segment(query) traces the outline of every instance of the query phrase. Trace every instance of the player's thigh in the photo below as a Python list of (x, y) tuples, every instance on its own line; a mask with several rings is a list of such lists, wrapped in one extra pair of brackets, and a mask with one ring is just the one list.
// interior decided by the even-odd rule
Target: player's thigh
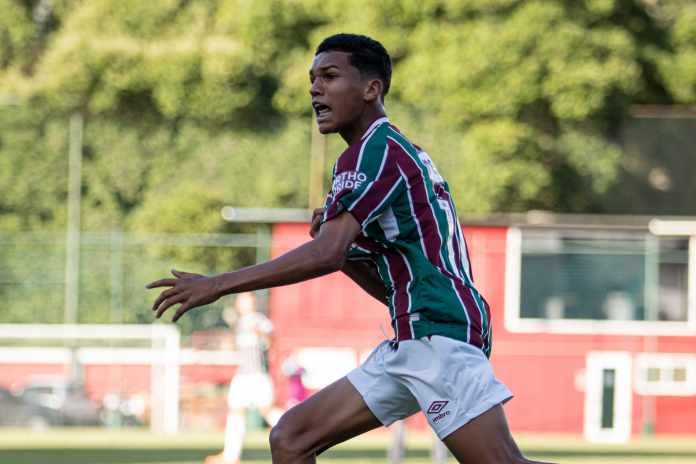
[(443, 440), (445, 444), (460, 463), (483, 464), (512, 464), (533, 463), (523, 457), (510, 432), (502, 406), (498, 404), (453, 432)]
[(271, 434), (271, 442), (272, 446), (300, 448), (299, 450), (320, 452), (332, 446), (382, 425), (368, 407), (360, 394), (347, 378), (344, 377), (321, 390), (289, 410), (283, 415)]

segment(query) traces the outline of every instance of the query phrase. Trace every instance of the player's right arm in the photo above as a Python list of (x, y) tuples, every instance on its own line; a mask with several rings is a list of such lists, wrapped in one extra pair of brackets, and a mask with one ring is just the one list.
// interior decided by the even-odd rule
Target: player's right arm
[[(364, 260), (353, 260), (347, 259), (341, 269), (342, 272), (352, 280), (366, 292), (383, 304), (388, 305), (385, 285), (378, 273), (374, 263)], [(313, 211), (312, 219), (310, 229), (310, 236), (313, 238), (318, 234), (321, 223), (321, 219), (325, 209), (320, 208)]]

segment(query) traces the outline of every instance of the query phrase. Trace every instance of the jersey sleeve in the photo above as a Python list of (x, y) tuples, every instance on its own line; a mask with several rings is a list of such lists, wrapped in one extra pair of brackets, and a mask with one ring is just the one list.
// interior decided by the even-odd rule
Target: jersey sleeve
[(380, 146), (366, 148), (356, 163), (351, 164), (338, 162), (335, 170), (331, 190), (327, 198), (326, 207), (322, 222), (328, 221), (346, 211), (353, 215), (360, 224), (363, 230), (372, 221), (378, 218), (395, 200), (406, 186), (395, 158), (389, 151), (388, 145), (383, 144)]

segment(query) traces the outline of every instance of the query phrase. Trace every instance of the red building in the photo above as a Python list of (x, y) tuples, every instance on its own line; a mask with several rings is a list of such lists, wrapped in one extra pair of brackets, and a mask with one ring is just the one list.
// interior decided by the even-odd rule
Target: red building
[[(497, 376), (509, 386), (516, 398), (505, 406), (512, 429), (519, 432), (576, 433), (599, 441), (623, 441), (643, 432), (662, 434), (696, 434), (696, 303), (696, 231), (692, 223), (667, 223), (646, 218), (579, 217), (530, 214), (517, 217), (506, 216), (497, 222), (468, 223), (464, 225), (477, 287), (483, 292), (493, 311), (493, 363)], [(269, 312), (275, 326), (271, 366), (282, 401), (284, 380), (279, 368), (285, 358), (292, 357), (306, 368), (309, 387), (318, 388), (343, 375), (384, 338), (392, 338), (387, 309), (339, 273), (327, 277), (270, 291)], [(287, 223), (273, 226), (272, 256), (277, 256), (307, 240), (308, 225)]]

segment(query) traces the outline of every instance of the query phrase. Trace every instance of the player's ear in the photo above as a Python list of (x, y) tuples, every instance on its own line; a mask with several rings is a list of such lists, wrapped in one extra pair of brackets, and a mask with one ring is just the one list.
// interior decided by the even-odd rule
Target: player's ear
[(382, 94), (383, 86), (383, 82), (379, 79), (373, 78), (366, 81), (364, 92), (364, 97), (365, 101), (370, 102), (380, 99)]

